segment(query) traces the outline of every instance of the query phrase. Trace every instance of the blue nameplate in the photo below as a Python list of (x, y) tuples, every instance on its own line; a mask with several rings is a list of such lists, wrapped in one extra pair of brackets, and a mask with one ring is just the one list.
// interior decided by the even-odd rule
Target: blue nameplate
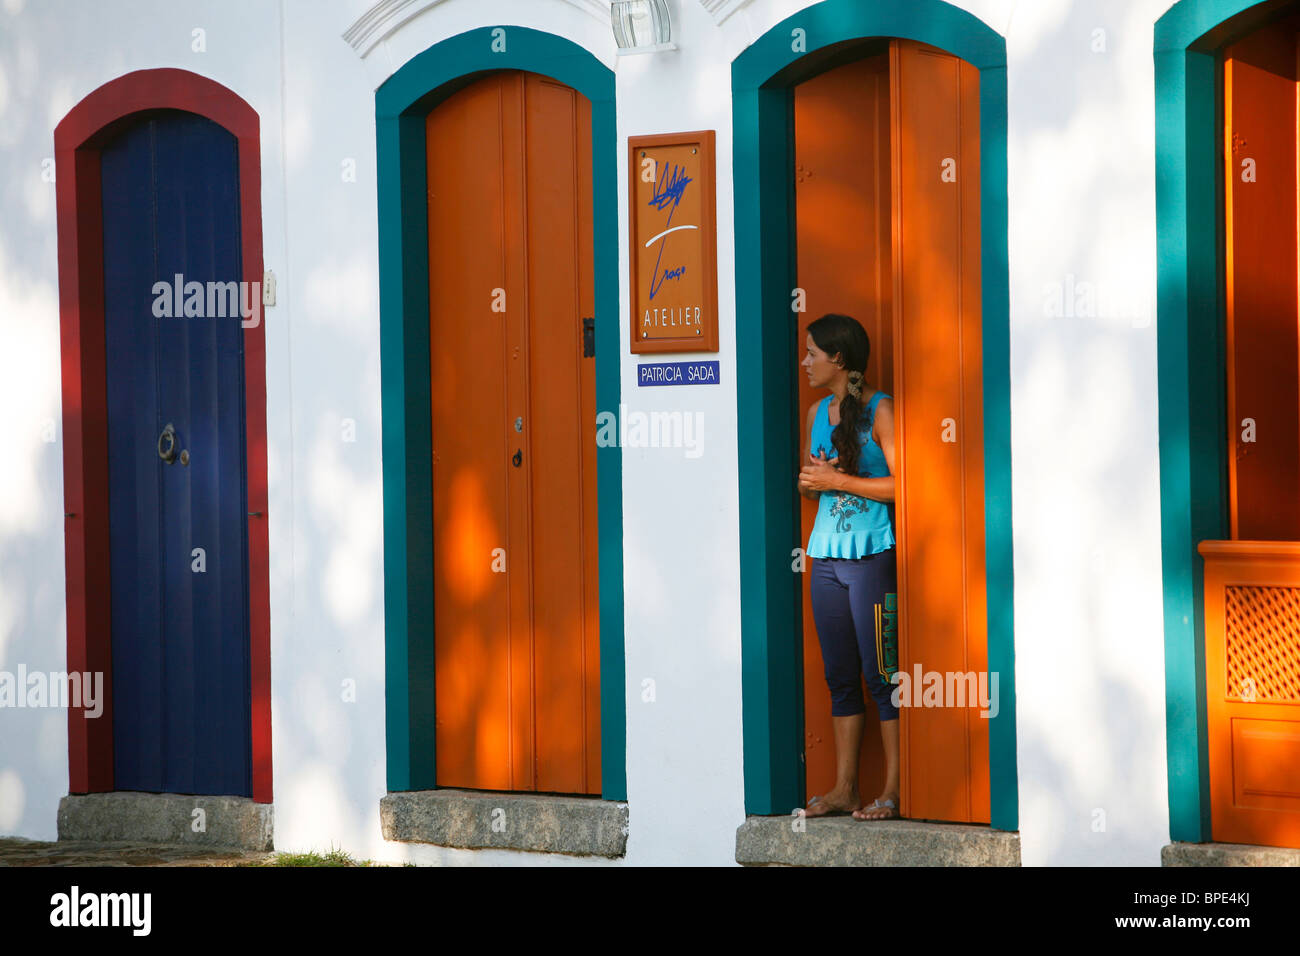
[(715, 361), (652, 363), (638, 365), (638, 386), (713, 384), (720, 384), (720, 361)]

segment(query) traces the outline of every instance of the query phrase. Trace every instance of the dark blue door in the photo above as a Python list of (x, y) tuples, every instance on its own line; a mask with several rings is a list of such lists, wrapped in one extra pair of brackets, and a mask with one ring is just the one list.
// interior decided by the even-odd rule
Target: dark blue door
[[(233, 136), (209, 120), (182, 112), (153, 113), (117, 136), (102, 152), (112, 620), (115, 789), (174, 793), (251, 795), (243, 349), (240, 309), (229, 309), (229, 283), (241, 279), (237, 145)], [(183, 295), (178, 303), (171, 291), (178, 281)]]

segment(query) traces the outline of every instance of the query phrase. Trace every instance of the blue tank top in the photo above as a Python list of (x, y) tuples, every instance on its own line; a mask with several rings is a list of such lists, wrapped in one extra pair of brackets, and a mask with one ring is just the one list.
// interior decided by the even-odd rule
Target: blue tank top
[[(842, 492), (824, 491), (820, 495), (819, 508), (806, 552), (810, 558), (860, 558), (895, 547), (893, 504)], [(862, 443), (858, 471), (863, 477), (883, 477), (889, 474), (888, 465), (882, 449), (871, 435), (875, 410), (880, 400), (889, 396), (878, 390), (867, 405), (860, 433)], [(815, 414), (811, 432), (811, 451), (832, 460), (837, 454), (831, 439), (833, 428), (829, 421), (829, 404), (833, 395), (822, 400)]]

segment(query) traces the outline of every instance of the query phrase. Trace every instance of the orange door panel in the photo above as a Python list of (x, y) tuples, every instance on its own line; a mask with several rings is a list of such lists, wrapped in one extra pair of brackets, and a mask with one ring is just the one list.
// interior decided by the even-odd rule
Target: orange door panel
[(1300, 848), (1300, 640), (1300, 542), (1202, 542), (1198, 548), (1205, 559), (1206, 682), (1211, 796), (1212, 837), (1215, 841)]
[[(800, 84), (794, 90), (797, 281), (806, 296), (806, 310), (798, 316), (797, 356), (802, 357), (809, 323), (827, 312), (850, 314), (862, 323), (872, 341), (867, 382), (893, 394), (893, 323), (890, 302), (892, 286), (889, 203), (889, 57), (884, 53), (829, 70)], [(810, 589), (806, 581), (803, 587), (803, 620), (806, 788), (809, 796), (826, 792), (835, 782), (836, 767), (829, 692), (811, 606)], [(861, 794), (874, 796), (883, 788), (883, 757), (876, 709), (869, 703), (860, 764)], [(811, 389), (802, 374), (798, 378), (798, 421), (805, 422), (808, 407), (825, 395)], [(818, 503), (802, 498), (801, 541), (807, 542), (815, 520)], [(801, 455), (809, 437), (804, 433), (800, 443)]]
[(507, 319), (489, 311), (491, 290), (500, 287), (510, 294), (506, 258), (506, 200), (500, 188), (467, 188), (474, 184), (499, 184), (506, 174), (506, 154), (519, 149), (516, 130), (506, 128), (508, 86), (493, 80), (460, 91), (431, 114), (428, 123), (429, 219), (432, 423), (437, 732), (437, 779), (448, 784), (508, 790), (513, 782), (511, 763), (511, 652), (508, 589), (510, 578), (492, 570), (493, 549), (508, 548), (507, 554), (520, 554), (508, 539), (509, 440), (503, 424), (507, 419)]
[(599, 793), (599, 682), (596, 559), (594, 358), (582, 357), (582, 318), (593, 314), (590, 106), (576, 91), (531, 74), (503, 71), (480, 80), (441, 103), (428, 118), (431, 382), (432, 400), (437, 783), (442, 787)]
[[(1297, 381), (1297, 211), (1296, 34), (1285, 27), (1262, 30), (1226, 49), (1224, 66), (1225, 244), (1230, 506), (1232, 538), (1247, 540), (1300, 540), (1300, 388)], [(1243, 428), (1250, 428), (1254, 440), (1243, 440)]]
[[(988, 668), (984, 548), (980, 251), (978, 70), (955, 57), (910, 41), (891, 41), (892, 101), (894, 297), (899, 488), (896, 510), (899, 544), (900, 668), (908, 674), (939, 672), (947, 688), (950, 674), (979, 674)], [(968, 700), (967, 706), (902, 708), (903, 811), (909, 817), (970, 822), (989, 822), (988, 725)], [(921, 687), (912, 687), (912, 703), (921, 704)]]
[(544, 791), (591, 792), (599, 791), (597, 606), (596, 597), (595, 393), (594, 358), (583, 358), (581, 317), (594, 315), (590, 107), (585, 98), (572, 89), (535, 76), (527, 77), (525, 121), (529, 139), (526, 188), (528, 252), (528, 400), (531, 413), (529, 478), (532, 485), (532, 538), (531, 542), (537, 788)]

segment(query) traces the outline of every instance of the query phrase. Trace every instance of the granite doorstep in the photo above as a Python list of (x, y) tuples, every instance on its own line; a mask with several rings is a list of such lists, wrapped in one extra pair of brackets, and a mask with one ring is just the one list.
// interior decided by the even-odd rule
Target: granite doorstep
[(1191, 843), (1175, 842), (1162, 848), (1161, 857), (1162, 867), (1238, 867), (1300, 867), (1300, 849), (1224, 843)]
[(749, 816), (736, 832), (736, 861), (744, 865), (837, 866), (1020, 866), (1019, 834), (980, 826), (907, 820), (857, 821), (848, 816), (799, 820), (792, 816)]
[(57, 820), (59, 841), (144, 843), (182, 846), (193, 845), (240, 848), (257, 851), (270, 851), (273, 846), (273, 810), (271, 804), (260, 804), (246, 797), (163, 794), (132, 792), (111, 792), (65, 796), (60, 803)]
[(380, 812), (382, 832), (386, 840), (471, 849), (491, 848), (614, 858), (626, 855), (628, 804), (592, 798), (513, 793), (489, 793), (451, 789), (390, 793), (381, 800)]

